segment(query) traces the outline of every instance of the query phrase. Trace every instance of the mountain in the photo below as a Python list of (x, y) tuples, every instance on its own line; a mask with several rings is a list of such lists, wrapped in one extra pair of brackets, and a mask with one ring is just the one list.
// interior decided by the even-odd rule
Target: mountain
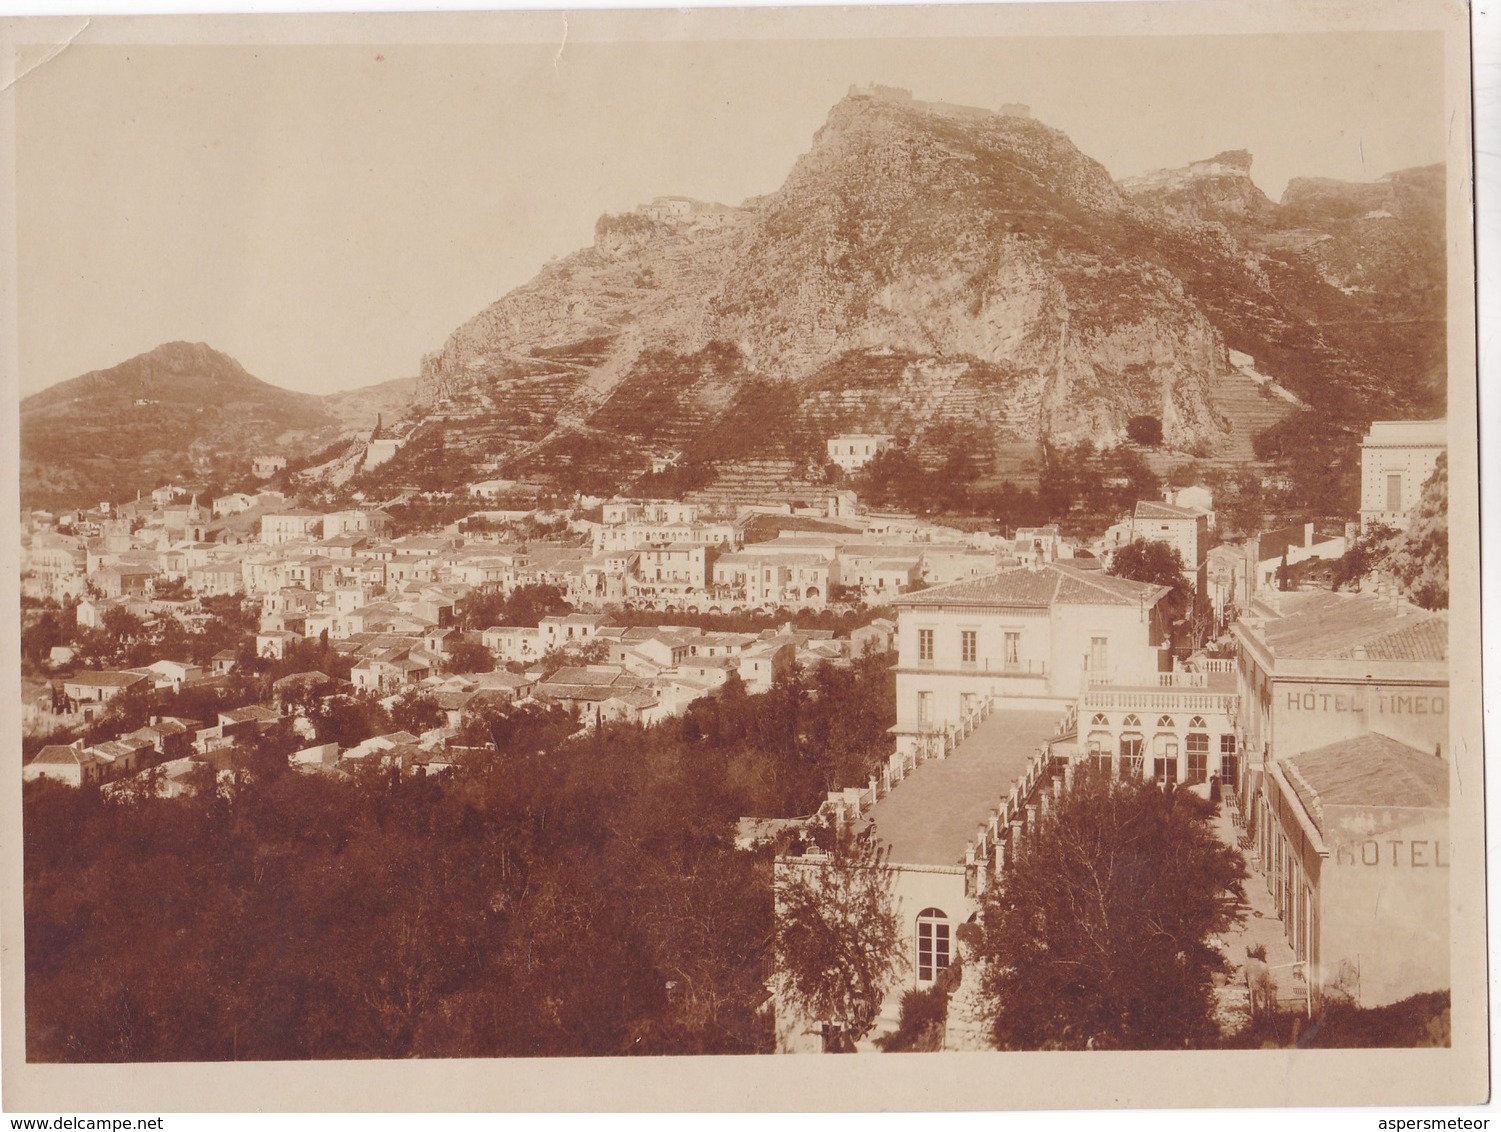
[(1178, 170), (1117, 182), (1062, 133), (1011, 107), (1006, 113), (917, 101), (903, 90), (860, 87), (836, 105), (779, 190), (733, 208), (671, 197), (597, 222), (594, 245), (545, 266), (534, 279), (474, 316), (421, 364), (422, 435), (473, 468), (603, 490), (624, 485), (646, 468), (646, 450), (681, 452), (686, 462), (821, 461), (826, 437), (847, 429), (890, 433), (910, 441), (931, 465), (958, 448), (979, 456), (981, 475), (1005, 473), (1008, 459), (1042, 440), (1117, 442), (1132, 415), (1156, 416), (1172, 449), (1207, 456), (1249, 459), (1251, 435), (1291, 410), (1259, 393), (1251, 374), (1270, 376), (1348, 435), (1374, 413), (1442, 412), (1443, 170), (1408, 171), (1367, 187), (1296, 181), (1273, 203), (1250, 180), (1251, 155), (1232, 151)]
[(335, 430), (335, 419), (320, 398), (279, 388), (249, 375), (237, 361), (201, 343), (170, 342), (106, 370), (91, 372), (36, 393), (21, 401), (21, 480), (23, 507), (68, 507), (123, 499), (173, 481), (233, 478), (248, 470), (250, 459), (261, 451), (291, 453), (308, 450)]
[(1187, 219), (1215, 222), (1238, 228), (1273, 222), (1278, 208), (1250, 179), (1253, 157), (1248, 151), (1225, 151), (1207, 160), (1194, 162), (1182, 169), (1161, 170), (1144, 176), (1123, 179), (1119, 183), (1120, 190), (1134, 201)]
[(1123, 191), (1187, 237), (1223, 232), (1265, 279), (1277, 303), (1247, 306), (1242, 291), (1194, 291), (1231, 346), (1256, 355), (1257, 365), (1335, 416), (1363, 423), (1373, 411), (1416, 416), (1443, 415), (1446, 395), (1445, 342), (1447, 316), (1444, 200), (1446, 171), (1438, 165), (1394, 172), (1374, 182), (1356, 183), (1317, 178), (1294, 178), (1277, 204), (1270, 201), (1250, 180), (1251, 155), (1237, 150), (1178, 169), (1120, 182)]
[(346, 430), (368, 433), (378, 420), (396, 421), (406, 414), (417, 394), (417, 379), (412, 377), (389, 380), (373, 385), (322, 395), (323, 407), (335, 417)]

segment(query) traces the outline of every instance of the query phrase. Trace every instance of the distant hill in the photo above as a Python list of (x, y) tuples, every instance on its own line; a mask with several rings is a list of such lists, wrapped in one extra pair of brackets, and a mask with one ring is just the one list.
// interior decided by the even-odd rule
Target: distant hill
[(69, 507), (127, 498), (174, 480), (231, 479), (248, 471), (251, 458), (262, 452), (301, 453), (337, 433), (338, 420), (320, 398), (283, 389), (251, 376), (236, 360), (201, 343), (171, 342), (109, 368), (65, 381), (24, 399), (21, 404), (21, 490), (23, 507)]

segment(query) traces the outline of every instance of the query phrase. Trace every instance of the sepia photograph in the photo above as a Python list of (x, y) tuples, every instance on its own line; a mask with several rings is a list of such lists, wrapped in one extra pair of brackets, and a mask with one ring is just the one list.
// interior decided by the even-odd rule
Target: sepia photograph
[(6, 513), (17, 760), (3, 788), (5, 1101), (8, 1109), (893, 1109), (1482, 1103), (1489, 1097), (1477, 425), (1468, 11), (1416, 0), (1368, 5), (1085, 4), (14, 20), (5, 28), (6, 410), (14, 432)]

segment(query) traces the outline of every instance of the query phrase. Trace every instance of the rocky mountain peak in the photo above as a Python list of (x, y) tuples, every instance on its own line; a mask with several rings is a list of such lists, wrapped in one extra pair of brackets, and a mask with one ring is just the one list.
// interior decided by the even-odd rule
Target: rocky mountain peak
[(1224, 151), (1210, 158), (1193, 162), (1182, 168), (1158, 170), (1141, 176), (1122, 179), (1118, 184), (1122, 192), (1137, 203), (1187, 219), (1240, 225), (1270, 220), (1277, 207), (1250, 178), (1253, 157), (1248, 150)]
[[(1415, 349), (1404, 366), (1341, 327), (1360, 325), (1371, 296), (1424, 273), (1396, 269), (1398, 255), (1443, 259), (1426, 234), (1391, 246), (1392, 255), (1371, 261), (1367, 232), (1351, 243), (1318, 222), (1299, 227), (1250, 180), (1251, 153), (1240, 149), (1119, 183), (1064, 135), (1017, 104), (991, 109), (922, 101), (905, 89), (857, 85), (833, 107), (777, 191), (733, 207), (668, 196), (598, 220), (593, 245), (544, 267), (535, 279), (480, 312), (423, 361), (419, 395), (448, 428), (471, 429), (486, 471), (620, 487), (648, 463), (643, 448), (686, 453), (711, 464), (741, 455), (820, 461), (823, 441), (843, 430), (892, 433), (922, 445), (951, 443), (958, 425), (981, 450), (1053, 440), (1117, 441), (1132, 415), (1160, 418), (1168, 446), (1187, 452), (1220, 453), (1235, 430), (1218, 390), (1243, 379), (1229, 360), (1229, 348), (1253, 357), (1259, 369), (1313, 399), (1359, 386), (1365, 399), (1410, 397)], [(1315, 212), (1329, 195), (1319, 188), (1304, 195)], [(1401, 182), (1414, 200), (1431, 195), (1422, 184)], [(1239, 436), (1233, 452), (1249, 458), (1249, 437)]]

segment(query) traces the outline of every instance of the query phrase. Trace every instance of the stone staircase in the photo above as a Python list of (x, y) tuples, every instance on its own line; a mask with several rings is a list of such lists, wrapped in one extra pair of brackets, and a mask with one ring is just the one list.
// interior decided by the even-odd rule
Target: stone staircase
[(796, 499), (828, 493), (828, 486), (809, 483), (800, 477), (798, 463), (789, 459), (765, 458), (726, 463), (717, 467), (715, 480), (709, 487), (688, 493), (686, 501), (711, 508), (731, 512), (743, 505), (791, 502)]
[(1208, 463), (1235, 468), (1256, 460), (1252, 443), (1256, 434), (1281, 420), (1294, 409), (1290, 404), (1267, 391), (1253, 379), (1238, 372), (1215, 379), (1211, 387), (1211, 400), (1215, 409), (1231, 423), (1231, 431), (1227, 442), (1209, 458)]

